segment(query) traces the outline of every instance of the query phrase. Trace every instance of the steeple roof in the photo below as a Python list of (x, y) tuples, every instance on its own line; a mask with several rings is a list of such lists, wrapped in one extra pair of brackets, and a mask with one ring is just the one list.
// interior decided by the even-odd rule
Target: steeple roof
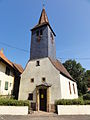
[(48, 23), (49, 24), (48, 18), (46, 13), (45, 8), (43, 8), (41, 14), (38, 24), (39, 25), (44, 23)]
[(46, 13), (45, 8), (43, 8), (41, 14), (38, 24), (33, 28), (30, 30), (33, 30), (45, 25), (48, 25), (55, 36), (56, 36), (54, 32), (49, 23), (49, 21)]

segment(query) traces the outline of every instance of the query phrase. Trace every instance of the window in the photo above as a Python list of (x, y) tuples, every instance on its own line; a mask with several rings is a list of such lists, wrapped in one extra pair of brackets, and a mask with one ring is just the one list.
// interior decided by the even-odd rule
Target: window
[(50, 34), (52, 45), (54, 41), (54, 40), (52, 32), (50, 32)]
[(71, 95), (71, 86), (69, 81), (69, 89)]
[(0, 81), (0, 88), (1, 86), (1, 79)]
[(44, 76), (42, 79), (42, 82), (46, 82), (46, 78)]
[(75, 85), (73, 83), (73, 88), (74, 94), (76, 94), (75, 89)]
[(37, 30), (36, 35), (39, 36), (39, 31), (38, 32)]
[(10, 83), (10, 88), (12, 85), (12, 83)]
[(0, 81), (0, 91), (1, 89), (1, 79)]
[(41, 29), (40, 31), (40, 35), (43, 35), (43, 31)]
[(8, 82), (5, 82), (5, 90), (8, 90)]
[(33, 94), (31, 92), (28, 97), (28, 100), (33, 100)]
[(8, 75), (10, 75), (10, 70), (7, 66), (6, 68), (6, 72), (4, 72)]
[(40, 61), (36, 61), (36, 66), (40, 66)]
[(34, 78), (32, 78), (31, 81), (31, 83), (34, 83)]

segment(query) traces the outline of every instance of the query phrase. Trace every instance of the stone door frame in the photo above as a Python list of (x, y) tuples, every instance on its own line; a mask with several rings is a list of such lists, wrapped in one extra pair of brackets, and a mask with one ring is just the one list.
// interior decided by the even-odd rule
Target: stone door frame
[(39, 85), (41, 86), (37, 86), (36, 89), (36, 110), (39, 111), (40, 111), (40, 102), (39, 93), (40, 95), (39, 90), (42, 89), (46, 89), (47, 93), (47, 106), (46, 111), (49, 112), (50, 110), (50, 87), (45, 86), (43, 85)]

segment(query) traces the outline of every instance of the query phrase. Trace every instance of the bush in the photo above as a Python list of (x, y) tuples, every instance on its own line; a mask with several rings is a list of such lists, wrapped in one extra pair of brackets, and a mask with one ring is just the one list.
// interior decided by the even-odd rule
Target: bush
[(86, 100), (90, 100), (90, 94), (88, 93), (84, 95), (83, 94), (83, 99)]
[(5, 99), (1, 98), (0, 101), (0, 105), (3, 106), (26, 106), (30, 107), (30, 102), (26, 100), (26, 101), (21, 100), (17, 101), (19, 100), (9, 99)]
[(71, 99), (65, 99), (57, 100), (55, 103), (55, 105), (90, 105), (90, 100), (84, 100), (81, 98), (77, 99), (69, 100)]
[(86, 105), (90, 105), (90, 100), (85, 100), (84, 103)]

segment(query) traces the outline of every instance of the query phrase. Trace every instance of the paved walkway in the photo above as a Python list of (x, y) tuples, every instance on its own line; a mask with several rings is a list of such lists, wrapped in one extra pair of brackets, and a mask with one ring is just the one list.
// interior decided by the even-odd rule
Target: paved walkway
[(9, 116), (11, 115), (7, 116), (8, 115), (4, 116), (6, 115), (0, 115), (0, 120), (90, 120), (90, 116), (84, 116), (86, 115), (78, 116), (58, 116), (57, 114), (44, 112), (35, 112), (26, 116)]

